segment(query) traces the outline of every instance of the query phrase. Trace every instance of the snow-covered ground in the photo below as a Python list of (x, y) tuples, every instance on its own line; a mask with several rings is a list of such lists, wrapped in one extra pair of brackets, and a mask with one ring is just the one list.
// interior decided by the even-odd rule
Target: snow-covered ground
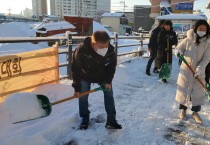
[[(113, 83), (114, 95), (117, 113), (117, 120), (123, 126), (123, 130), (108, 130), (104, 127), (106, 120), (106, 114), (104, 109), (103, 96), (102, 92), (98, 92), (89, 96), (89, 106), (91, 113), (91, 124), (88, 130), (84, 131), (79, 130), (78, 128), (80, 120), (78, 113), (78, 99), (73, 100), (59, 105), (53, 106), (52, 114), (48, 117), (43, 118), (18, 124), (11, 124), (6, 110), (1, 103), (0, 107), (0, 126), (1, 130), (0, 135), (0, 145), (9, 145), (13, 144), (20, 145), (65, 145), (69, 144), (86, 145), (169, 145), (178, 144), (168, 136), (168, 129), (174, 126), (177, 122), (178, 106), (174, 99), (175, 97), (177, 76), (179, 69), (177, 61), (174, 57), (172, 76), (170, 79), (168, 84), (163, 84), (159, 81), (158, 76), (154, 74), (150, 77), (144, 75), (147, 59), (142, 58), (127, 57), (119, 59), (117, 70)], [(73, 95), (73, 90), (71, 86), (71, 81), (65, 80), (56, 85), (49, 84), (38, 88), (33, 92), (36, 93), (43, 94), (49, 96), (51, 102)], [(210, 109), (209, 105), (202, 108), (201, 116), (204, 120), (204, 124), (208, 125), (210, 123), (209, 119)], [(96, 84), (91, 87), (95, 89), (98, 85)]]

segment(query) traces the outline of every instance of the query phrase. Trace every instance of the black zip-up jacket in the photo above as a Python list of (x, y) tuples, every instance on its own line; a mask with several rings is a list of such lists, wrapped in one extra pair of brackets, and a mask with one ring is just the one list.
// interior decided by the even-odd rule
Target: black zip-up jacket
[(117, 56), (114, 50), (114, 48), (110, 43), (107, 54), (103, 57), (95, 52), (95, 51), (92, 47), (91, 42), (91, 38), (87, 37), (81, 45), (75, 50), (73, 55), (72, 70), (73, 82), (72, 86), (74, 87), (76, 93), (81, 91), (81, 80), (85, 80), (92, 83), (107, 84), (111, 84), (115, 73), (117, 62)]
[(205, 73), (206, 77), (205, 76), (206, 83), (210, 83), (210, 61), (209, 63), (206, 67)]
[(150, 39), (149, 40), (148, 47), (152, 49), (152, 51), (157, 52), (158, 44), (157, 39), (158, 41), (158, 36), (161, 31), (162, 30), (160, 26), (158, 26), (152, 30)]
[[(166, 31), (163, 27), (162, 30), (159, 34), (158, 39), (158, 47), (157, 58), (156, 67), (159, 68), (160, 68), (163, 63), (167, 63), (167, 52), (169, 52), (169, 63), (172, 63), (172, 56), (173, 58), (172, 51), (172, 47), (173, 45), (177, 45), (178, 41), (176, 33), (172, 30), (168, 31)], [(165, 50), (168, 49), (170, 50)]]

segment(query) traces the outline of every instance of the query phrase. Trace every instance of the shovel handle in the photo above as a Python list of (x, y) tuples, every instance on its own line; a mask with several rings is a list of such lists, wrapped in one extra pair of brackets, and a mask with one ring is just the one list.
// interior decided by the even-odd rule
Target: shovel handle
[[(184, 56), (179, 53), (177, 55), (182, 61), (183, 59), (183, 61), (187, 66), (189, 68), (193, 75), (195, 75), (195, 71), (193, 69), (188, 63), (184, 57)], [(209, 91), (206, 87), (198, 76), (196, 78), (201, 85), (203, 87), (206, 92), (210, 92)]]
[(169, 49), (170, 51), (169, 44), (169, 38), (167, 38), (167, 46), (166, 50), (167, 54), (167, 63), (169, 63)]
[(51, 106), (65, 102), (71, 100), (75, 98), (79, 98), (85, 95), (89, 95), (88, 94), (96, 92), (102, 90), (102, 88), (100, 87), (95, 89), (79, 94), (81, 95), (75, 96), (75, 95), (61, 100), (51, 103)]
[(169, 52), (167, 50), (167, 63), (169, 63)]

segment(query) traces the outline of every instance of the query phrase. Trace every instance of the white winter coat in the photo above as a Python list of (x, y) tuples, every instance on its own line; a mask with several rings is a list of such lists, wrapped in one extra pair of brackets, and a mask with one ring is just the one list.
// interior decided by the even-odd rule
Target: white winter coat
[[(179, 43), (176, 49), (181, 49), (181, 50), (184, 54), (184, 56), (187, 61), (195, 71), (197, 67), (202, 70), (202, 74), (198, 77), (203, 81), (201, 82), (205, 83), (205, 69), (207, 65), (210, 61), (210, 38), (208, 39), (204, 39), (200, 40), (200, 44), (198, 45), (195, 44), (195, 40), (196, 36), (193, 30), (189, 30), (187, 33), (187, 37)], [(205, 98), (205, 94), (204, 90), (197, 80), (195, 79), (190, 71), (187, 66), (183, 63), (182, 63), (179, 74), (177, 83), (178, 87), (177, 86), (176, 101), (179, 103), (183, 105), (187, 105), (186, 104), (187, 99), (191, 98), (192, 104), (192, 106), (204, 105)]]

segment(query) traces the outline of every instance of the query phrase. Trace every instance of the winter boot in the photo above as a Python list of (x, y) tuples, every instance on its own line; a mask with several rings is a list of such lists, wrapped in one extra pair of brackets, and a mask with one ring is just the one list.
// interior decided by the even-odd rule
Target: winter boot
[(180, 119), (185, 120), (186, 120), (186, 110), (182, 109), (181, 110), (181, 111), (179, 115)]
[(117, 123), (117, 121), (112, 122), (108, 121), (107, 120), (105, 127), (105, 128), (110, 129), (122, 129), (122, 126), (121, 125)]
[(196, 123), (201, 124), (202, 122), (202, 120), (197, 112), (193, 112), (192, 117), (195, 121)]
[(159, 73), (159, 72), (157, 68), (154, 68), (153, 73)]
[(149, 76), (151, 76), (151, 73), (148, 71), (146, 71), (146, 74)]
[(162, 79), (162, 82), (166, 84), (168, 83), (166, 79)]
[(83, 116), (82, 121), (80, 125), (80, 129), (82, 130), (86, 130), (88, 128), (89, 122), (89, 117), (84, 117)]

